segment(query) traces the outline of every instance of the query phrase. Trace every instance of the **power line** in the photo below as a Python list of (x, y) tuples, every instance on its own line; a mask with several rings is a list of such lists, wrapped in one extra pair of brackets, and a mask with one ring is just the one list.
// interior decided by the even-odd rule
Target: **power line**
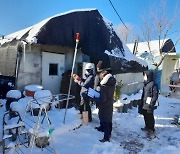
[(112, 0), (109, 0), (110, 3), (114, 10), (118, 16), (120, 20), (126, 28), (128, 30), (127, 26), (125, 24), (116, 10), (112, 2), (110, 1)]

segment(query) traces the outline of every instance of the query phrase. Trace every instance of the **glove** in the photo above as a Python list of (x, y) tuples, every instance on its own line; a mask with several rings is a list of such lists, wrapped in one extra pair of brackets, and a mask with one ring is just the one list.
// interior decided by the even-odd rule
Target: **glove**
[(79, 83), (77, 84), (81, 85), (81, 81), (77, 81), (76, 83)]
[(73, 74), (72, 76), (75, 82), (77, 83), (79, 80), (81, 83), (82, 79), (76, 74)]
[(80, 82), (79, 81), (75, 79), (74, 82), (76, 83)]
[(79, 85), (81, 85), (81, 81), (75, 80), (73, 81)]
[(95, 100), (93, 98), (89, 97), (89, 100), (93, 102)]
[(149, 107), (151, 109), (155, 109), (155, 106), (150, 104)]

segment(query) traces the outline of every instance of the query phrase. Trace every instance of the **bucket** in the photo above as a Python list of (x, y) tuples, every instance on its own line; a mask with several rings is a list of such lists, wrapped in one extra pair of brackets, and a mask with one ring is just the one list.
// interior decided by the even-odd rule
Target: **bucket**
[(83, 111), (82, 114), (82, 123), (84, 124), (88, 124), (89, 120), (88, 115), (88, 111)]
[(34, 95), (35, 91), (25, 90), (25, 95), (28, 96), (34, 97)]

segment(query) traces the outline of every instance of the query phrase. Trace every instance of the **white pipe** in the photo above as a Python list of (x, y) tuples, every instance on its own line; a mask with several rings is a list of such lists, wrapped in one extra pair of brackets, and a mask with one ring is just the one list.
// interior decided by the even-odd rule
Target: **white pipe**
[(76, 42), (75, 52), (74, 55), (72, 68), (71, 73), (70, 82), (68, 92), (68, 96), (66, 106), (64, 117), (63, 123), (65, 124), (65, 122), (66, 114), (69, 102), (70, 90), (71, 90), (72, 80), (72, 76), (74, 72), (74, 68), (76, 59), (77, 51), (78, 42)]

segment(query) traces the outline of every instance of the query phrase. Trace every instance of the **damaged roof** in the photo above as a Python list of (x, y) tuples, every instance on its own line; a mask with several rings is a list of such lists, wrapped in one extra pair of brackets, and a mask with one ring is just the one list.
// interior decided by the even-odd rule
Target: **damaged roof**
[(105, 67), (112, 67), (113, 74), (126, 73), (141, 72), (147, 69), (147, 65), (145, 61), (139, 59), (129, 51), (129, 50), (117, 34), (113, 27), (112, 23), (108, 21), (101, 15), (97, 9), (85, 9), (81, 10), (74, 10), (57, 15), (44, 20), (32, 26), (25, 29), (9, 35), (0, 40), (1, 46), (13, 40), (24, 40), (31, 44), (56, 45), (64, 46), (74, 48), (75, 46), (75, 37), (76, 33), (80, 33), (80, 41), (78, 46), (84, 54), (89, 56), (91, 61), (96, 64), (100, 60), (104, 61)]

